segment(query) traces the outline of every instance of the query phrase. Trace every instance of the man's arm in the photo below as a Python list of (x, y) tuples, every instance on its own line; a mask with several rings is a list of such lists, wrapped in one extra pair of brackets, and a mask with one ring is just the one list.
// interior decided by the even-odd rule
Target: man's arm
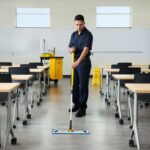
[(77, 61), (76, 60), (72, 66), (73, 69), (77, 67), (86, 57), (89, 52), (89, 48), (88, 47), (84, 47), (84, 48), (80, 56)]

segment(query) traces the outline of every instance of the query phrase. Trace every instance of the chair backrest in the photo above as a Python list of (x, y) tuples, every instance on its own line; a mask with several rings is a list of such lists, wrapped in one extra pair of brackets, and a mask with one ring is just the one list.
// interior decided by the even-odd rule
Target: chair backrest
[(150, 66), (149, 64), (149, 68), (150, 70)]
[(132, 64), (131, 62), (120, 62), (116, 64), (121, 67), (118, 68), (125, 68), (126, 66), (126, 68), (133, 65)]
[(118, 68), (120, 67), (116, 64), (112, 64), (111, 67), (112, 68)]
[(37, 62), (33, 62), (29, 63), (29, 68), (37, 68), (37, 66), (43, 66), (43, 63)]
[(27, 75), (25, 74), (30, 74), (29, 68), (27, 67), (10, 67), (9, 69), (9, 73), (12, 74), (20, 74), (21, 75), (22, 74)]
[(29, 64), (20, 64), (20, 67), (25, 67), (29, 68)]
[(0, 62), (0, 66), (12, 66), (12, 62)]
[(122, 74), (133, 74), (140, 73), (141, 72), (141, 68), (120, 68), (120, 69), (119, 73)]
[(143, 74), (137, 73), (139, 74), (135, 74), (134, 82), (137, 83), (150, 83), (150, 74)]
[(8, 83), (12, 82), (12, 79), (10, 74), (6, 74), (2, 73), (1, 75), (0, 73), (0, 83)]

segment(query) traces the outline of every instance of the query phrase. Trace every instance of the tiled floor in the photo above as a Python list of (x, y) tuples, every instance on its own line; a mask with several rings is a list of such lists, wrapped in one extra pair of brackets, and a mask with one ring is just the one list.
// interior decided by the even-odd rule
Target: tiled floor
[[(69, 79), (64, 79), (60, 81), (58, 87), (53, 86), (53, 83), (50, 84), (52, 85), (49, 90), (48, 95), (44, 97), (44, 101), (40, 107), (35, 106), (32, 110), (32, 119), (29, 121), (27, 126), (23, 126), (21, 121), (17, 122), (17, 129), (13, 129), (18, 141), (17, 145), (13, 146), (10, 143), (10, 138), (8, 144), (7, 149), (12, 150), (68, 150), (117, 150), (133, 150), (136, 148), (129, 148), (128, 142), (130, 133), (129, 124), (130, 123), (127, 119), (127, 96), (121, 96), (123, 104), (123, 114), (125, 125), (119, 125), (118, 120), (114, 118), (115, 111), (114, 102), (114, 98), (112, 94), (111, 101), (111, 106), (109, 107), (105, 104), (104, 97), (99, 95), (99, 87), (92, 87), (90, 81), (90, 90), (88, 104), (87, 115), (82, 118), (76, 118), (74, 113), (73, 116), (73, 126), (74, 130), (90, 130), (90, 135), (53, 135), (51, 131), (54, 129), (68, 129), (69, 119), (69, 115), (68, 110), (70, 103), (70, 89), (69, 85), (70, 81)], [(140, 137), (142, 146), (142, 150), (150, 150), (150, 108), (144, 108), (139, 110), (139, 119)], [(3, 120), (6, 115), (6, 111), (5, 107), (1, 107), (1, 116)], [(23, 102), (21, 102), (20, 113), (21, 119), (23, 115)], [(2, 137), (4, 136), (5, 122), (3, 121), (2, 124)]]

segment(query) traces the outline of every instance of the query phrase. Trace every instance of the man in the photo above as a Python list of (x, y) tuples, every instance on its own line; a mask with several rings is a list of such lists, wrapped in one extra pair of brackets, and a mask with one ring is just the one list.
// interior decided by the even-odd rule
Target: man
[(85, 26), (84, 17), (85, 16), (80, 15), (76, 15), (74, 20), (75, 22), (75, 26), (77, 30), (78, 31), (73, 32), (71, 36), (70, 42), (69, 44), (70, 52), (75, 54), (75, 61), (73, 65), (72, 63), (72, 67), (74, 70), (74, 77), (73, 96), (73, 101), (74, 105), (72, 109), (73, 112), (76, 112), (77, 110), (76, 117), (82, 117), (86, 115), (87, 104), (88, 96), (88, 89), (90, 70), (91, 70), (90, 51), (92, 48), (93, 37), (90, 31), (89, 32)]

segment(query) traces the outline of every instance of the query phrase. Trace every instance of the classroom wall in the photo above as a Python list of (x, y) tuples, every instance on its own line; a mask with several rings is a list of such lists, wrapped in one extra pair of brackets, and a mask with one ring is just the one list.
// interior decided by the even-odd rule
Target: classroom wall
[[(150, 1), (146, 0), (125, 0), (127, 1), (119, 0), (94, 0), (90, 1), (84, 0), (75, 0), (77, 1), (69, 0), (12, 0), (0, 0), (0, 61), (12, 61), (16, 64), (17, 63), (27, 63), (30, 61), (39, 61), (41, 50), (41, 43), (42, 39), (46, 38), (46, 49), (51, 49), (55, 47), (57, 56), (64, 56), (64, 61), (63, 74), (70, 74), (71, 70), (71, 59), (70, 55), (68, 51), (68, 45), (70, 38), (71, 33), (75, 30), (73, 20), (75, 15), (80, 13), (85, 16), (86, 25), (89, 30), (93, 33), (94, 40), (93, 45), (93, 55), (91, 56), (92, 62), (92, 66), (103, 65), (115, 63), (121, 61), (131, 61), (136, 64), (144, 63), (145, 64), (150, 63), (150, 10)], [(96, 10), (96, 6), (131, 6), (133, 11), (133, 28), (95, 28)], [(16, 28), (16, 20), (15, 9), (18, 7), (36, 7), (34, 8), (43, 7), (49, 7), (51, 10), (51, 28)]]

